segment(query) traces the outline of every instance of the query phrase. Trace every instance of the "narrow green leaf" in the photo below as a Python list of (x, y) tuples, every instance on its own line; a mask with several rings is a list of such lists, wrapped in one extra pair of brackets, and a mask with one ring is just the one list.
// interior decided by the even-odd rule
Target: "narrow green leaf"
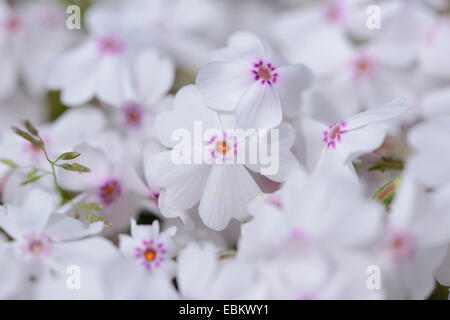
[(13, 131), (18, 135), (31, 143), (35, 146), (41, 148), (43, 147), (43, 145), (41, 141), (36, 139), (26, 132), (22, 130), (15, 127), (12, 127)]
[(29, 120), (25, 120), (27, 121), (24, 121), (24, 124), (29, 133), (35, 136), (35, 137), (39, 137), (39, 133), (37, 129), (33, 126)]
[(13, 160), (5, 159), (0, 159), (0, 162), (10, 167), (11, 168), (18, 168), (19, 166), (19, 165), (12, 161)]
[(77, 163), (67, 164), (69, 163), (65, 163), (63, 164), (56, 164), (56, 166), (60, 167), (66, 170), (71, 171), (82, 173), (88, 173), (92, 171), (88, 168)]
[(72, 160), (80, 156), (81, 154), (78, 152), (68, 152), (61, 154), (58, 158), (58, 160)]
[(23, 186), (36, 181), (40, 179), (46, 175), (45, 173), (44, 175), (34, 176), (31, 177), (21, 183), (21, 186)]
[(34, 176), (38, 173), (39, 169), (37, 168), (33, 168), (27, 175), (28, 178), (30, 178)]
[(400, 171), (404, 169), (404, 164), (402, 160), (393, 158), (391, 157), (382, 157), (380, 161), (370, 168), (367, 170), (372, 171), (381, 171), (382, 173), (387, 170), (400, 170)]

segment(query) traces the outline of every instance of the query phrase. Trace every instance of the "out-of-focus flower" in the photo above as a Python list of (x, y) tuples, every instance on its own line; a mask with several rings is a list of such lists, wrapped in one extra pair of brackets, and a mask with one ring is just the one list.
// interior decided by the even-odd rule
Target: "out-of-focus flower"
[(9, 205), (2, 206), (0, 210), (0, 227), (14, 240), (4, 245), (3, 253), (15, 257), (18, 263), (25, 265), (29, 268), (28, 272), (33, 275), (38, 276), (51, 270), (57, 273), (65, 272), (65, 268), (78, 259), (83, 259), (83, 253), (88, 254), (90, 250), (96, 250), (94, 238), (79, 240), (85, 237), (99, 233), (103, 227), (103, 222), (95, 223), (87, 227), (77, 220), (66, 216), (52, 213), (54, 209), (51, 196), (39, 190), (34, 190), (29, 195), (24, 204), (20, 207)]
[(384, 122), (397, 117), (408, 111), (409, 107), (405, 105), (402, 99), (397, 99), (383, 106), (366, 111), (353, 116), (343, 121), (336, 122), (328, 126), (322, 124), (314, 120), (303, 117), (299, 119), (297, 129), (299, 135), (303, 136), (296, 145), (297, 151), (303, 159), (310, 171), (315, 169), (320, 170), (320, 167), (330, 167), (338, 172), (355, 175), (354, 169), (352, 165), (352, 161), (364, 154), (375, 150), (381, 146), (386, 136), (388, 127)]
[(292, 63), (303, 63), (310, 67), (320, 77), (325, 76), (335, 71), (345, 64), (351, 58), (352, 46), (351, 41), (346, 36), (346, 24), (348, 23), (350, 6), (349, 1), (336, 0), (323, 3), (318, 3), (309, 8), (283, 13), (276, 18), (272, 25), (272, 36), (275, 42), (280, 48), (282, 54)]
[[(75, 146), (86, 141), (100, 132), (106, 124), (106, 119), (101, 111), (91, 107), (84, 107), (76, 110), (70, 110), (52, 123), (46, 123), (37, 126), (39, 133), (45, 144), (45, 148), (49, 157), (52, 161), (65, 152), (71, 152)], [(10, 160), (21, 166), (24, 170), (28, 170), (32, 167), (37, 167), (41, 169), (51, 170), (50, 164), (47, 160), (43, 151), (38, 147), (20, 137), (10, 130), (2, 134), (0, 142), (0, 158)], [(9, 168), (2, 163), (0, 166), (0, 176), (3, 177)], [(17, 190), (21, 186), (16, 186), (16, 192), (19, 196), (22, 193)], [(18, 125), (16, 122), (10, 125)]]
[(105, 103), (119, 106), (125, 93), (130, 90), (131, 82), (130, 78), (131, 56), (136, 53), (136, 49), (131, 42), (127, 40), (124, 36), (116, 33), (108, 33), (104, 34), (92, 35), (77, 47), (55, 58), (51, 64), (47, 84), (48, 88), (54, 90), (61, 90), (61, 101), (65, 104), (71, 106), (79, 106), (84, 104), (96, 97)]
[(109, 31), (119, 32), (126, 35), (139, 45), (155, 45), (167, 52), (175, 59), (180, 66), (189, 71), (197, 72), (198, 68), (207, 62), (208, 54), (214, 47), (217, 40), (215, 36), (222, 33), (219, 14), (221, 5), (220, 1), (196, 0), (152, 0), (148, 1), (132, 0), (130, 1), (98, 1), (87, 11), (86, 18), (89, 29), (94, 33)]
[(430, 294), (435, 284), (433, 273), (442, 262), (446, 254), (450, 236), (448, 232), (450, 220), (449, 209), (439, 207), (433, 200), (433, 196), (425, 192), (421, 187), (411, 176), (407, 175), (403, 178), (400, 190), (392, 207), (392, 211), (389, 215), (385, 233), (380, 243), (378, 251), (381, 271), (384, 276), (383, 285), (388, 294), (388, 298), (401, 299), (424, 299)]
[(429, 27), (429, 28), (426, 40), (420, 52), (420, 66), (424, 71), (425, 73), (438, 78), (450, 79), (450, 71), (446, 67), (449, 63), (450, 49), (450, 45), (447, 40), (450, 36), (450, 18), (443, 18), (442, 20), (438, 21), (433, 25)]
[(177, 281), (181, 295), (185, 299), (219, 299), (224, 300), (233, 299), (257, 299), (263, 297), (262, 293), (255, 280), (251, 268), (247, 265), (225, 259), (221, 261), (219, 258), (219, 253), (215, 247), (208, 243), (202, 246), (193, 243), (181, 251), (178, 257)]
[[(371, 292), (366, 287), (365, 272), (370, 259), (361, 257), (365, 249), (375, 244), (382, 231), (382, 221), (381, 208), (359, 196), (350, 199), (347, 195), (358, 193), (353, 182), (334, 175), (330, 172), (309, 176), (299, 171), (292, 174), (281, 190), (251, 204), (249, 208), (254, 218), (247, 224), (243, 226), (243, 234), (239, 243), (238, 258), (255, 265), (262, 278), (270, 279), (270, 281), (261, 281), (270, 287), (271, 297), (278, 297), (306, 299), (318, 299), (331, 298), (333, 290), (340, 291), (337, 286), (341, 288), (352, 285), (356, 288), (355, 297), (375, 298), (379, 293)], [(352, 260), (355, 264), (359, 261), (359, 268), (355, 268), (360, 274), (351, 279), (345, 270), (347, 265), (342, 256)], [(360, 284), (350, 283), (358, 278)]]
[(409, 161), (408, 166), (412, 174), (429, 187), (438, 187), (449, 184), (450, 180), (450, 168), (448, 164), (450, 160), (450, 116), (440, 116), (418, 125), (411, 130), (408, 137), (408, 142), (415, 152)]
[(28, 92), (34, 96), (43, 94), (48, 67), (54, 57), (76, 41), (77, 33), (72, 33), (66, 28), (64, 7), (54, 2), (40, 1), (18, 4), (11, 7), (3, 0), (0, 3), (0, 46), (1, 50), (0, 63), (2, 71), (0, 78), (0, 98), (9, 97), (19, 86), (19, 80), (23, 81)]
[[(102, 209), (99, 215), (112, 225), (106, 231), (113, 233), (124, 231), (129, 223), (130, 218), (134, 217), (138, 213), (139, 209), (144, 208), (143, 195), (137, 192), (138, 188), (145, 188), (139, 178), (134, 169), (129, 163), (125, 163), (122, 159), (111, 154), (95, 145), (81, 144), (73, 149), (82, 154), (78, 159), (92, 171), (88, 174), (80, 175), (75, 176), (64, 170), (58, 170), (58, 174), (61, 186), (67, 190), (77, 192), (82, 192), (84, 202), (94, 202), (101, 205)], [(123, 147), (119, 138), (113, 134), (106, 134), (98, 137), (100, 141), (108, 140), (109, 144), (104, 146), (106, 150), (109, 147), (113, 147), (115, 152), (122, 153)]]

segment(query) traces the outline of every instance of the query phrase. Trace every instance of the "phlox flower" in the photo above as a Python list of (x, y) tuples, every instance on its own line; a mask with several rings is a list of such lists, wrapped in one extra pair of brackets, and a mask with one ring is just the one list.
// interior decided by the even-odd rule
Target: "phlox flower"
[[(261, 192), (255, 181), (246, 167), (250, 157), (246, 157), (244, 165), (236, 162), (241, 152), (248, 152), (243, 148), (239, 148), (240, 143), (245, 147), (245, 139), (227, 133), (227, 129), (234, 129), (232, 117), (221, 117), (215, 112), (207, 108), (198, 89), (193, 86), (186, 86), (177, 93), (174, 104), (174, 110), (160, 114), (155, 123), (157, 135), (162, 144), (170, 148), (177, 145), (172, 139), (172, 133), (177, 129), (185, 129), (191, 137), (195, 137), (194, 126), (197, 121), (201, 122), (204, 129), (214, 129), (214, 133), (207, 137), (201, 137), (201, 144), (195, 142), (172, 151), (165, 151), (157, 154), (149, 159), (145, 159), (145, 167), (146, 179), (159, 186), (163, 189), (159, 196), (159, 206), (163, 214), (173, 217), (177, 212), (183, 219), (187, 219), (186, 215), (181, 211), (190, 209), (199, 204), (199, 213), (202, 220), (207, 226), (216, 230), (222, 230), (227, 226), (231, 218), (242, 220), (248, 216), (245, 206)], [(279, 182), (285, 179), (290, 170), (298, 165), (290, 150), (293, 143), (291, 127), (283, 124), (280, 128), (279, 143), (279, 170), (266, 177)], [(175, 163), (172, 157), (178, 152), (185, 154), (192, 154), (199, 153), (205, 157), (198, 163)], [(257, 173), (264, 173), (260, 158), (256, 164), (248, 165), (249, 169)]]
[(52, 90), (60, 90), (61, 94), (60, 98), (62, 103), (71, 106), (79, 106), (85, 104), (95, 97), (107, 104), (119, 106), (124, 93), (130, 90), (131, 82), (130, 77), (131, 57), (137, 50), (136, 45), (120, 34), (115, 32), (105, 32), (91, 35), (76, 47), (60, 55), (54, 59), (49, 67), (49, 74), (47, 78), (47, 87)]
[[(40, 135), (44, 142), (49, 158), (53, 161), (60, 155), (65, 152), (71, 152), (75, 146), (86, 141), (100, 132), (106, 124), (106, 119), (104, 115), (100, 110), (88, 106), (75, 110), (71, 110), (65, 113), (52, 123), (48, 123), (36, 125)], [(15, 134), (12, 130), (8, 130), (0, 136), (0, 158), (4, 159), (8, 159), (23, 167), (20, 171), (25, 174), (29, 172), (31, 167), (36, 167), (42, 169), (51, 170), (51, 167), (42, 150)], [(0, 167), (0, 177), (5, 178), (9, 168), (2, 164)], [(17, 189), (21, 186), (15, 186), (14, 191), (18, 196), (23, 194)], [(45, 183), (51, 181), (43, 178), (35, 183)], [(20, 127), (21, 123), (13, 123), (9, 125), (14, 125)]]
[(402, 178), (402, 183), (391, 208), (384, 234), (379, 244), (377, 252), (378, 258), (374, 257), (374, 262), (381, 267), (381, 271), (384, 276), (383, 287), (388, 293), (388, 298), (399, 299), (425, 299), (433, 290), (435, 283), (433, 273), (444, 260), (450, 239), (448, 231), (450, 220), (448, 207), (440, 207), (432, 194), (426, 192), (422, 186), (408, 173)]
[(444, 79), (450, 79), (450, 72), (447, 68), (443, 67), (448, 64), (448, 58), (450, 54), (450, 46), (447, 40), (450, 35), (450, 19), (446, 18), (442, 18), (429, 27), (426, 40), (420, 51), (419, 60), (419, 66), (425, 73), (434, 77)]
[[(305, 94), (302, 107), (302, 112), (322, 122), (332, 122), (349, 117), (359, 112), (381, 105), (386, 102), (401, 96), (410, 104), (416, 104), (418, 94), (412, 93), (414, 86), (409, 69), (401, 68), (393, 68), (380, 59), (377, 49), (369, 44), (353, 50), (348, 59), (338, 68), (325, 79), (317, 81), (312, 89)], [(408, 120), (413, 116), (410, 112)]]
[(220, 260), (220, 255), (217, 249), (209, 243), (201, 245), (193, 242), (180, 252), (177, 263), (177, 281), (181, 296), (185, 299), (207, 299), (205, 300), (214, 299), (226, 300), (233, 299), (261, 299), (263, 295), (257, 283), (251, 268), (247, 265), (233, 260)]
[[(82, 154), (77, 160), (84, 165), (90, 168), (91, 172), (87, 174), (77, 175), (62, 169), (57, 171), (61, 186), (66, 190), (76, 192), (81, 192), (81, 199), (85, 202), (95, 202), (102, 206), (102, 210), (97, 214), (107, 220), (112, 226), (106, 230), (110, 233), (115, 233), (124, 230), (129, 223), (129, 219), (137, 214), (139, 210), (145, 208), (147, 202), (145, 196), (141, 190), (146, 188), (136, 173), (134, 168), (130, 164), (123, 161), (123, 146), (121, 139), (113, 132), (106, 132), (95, 139), (91, 139), (90, 143), (80, 144), (73, 149)], [(100, 148), (97, 143), (102, 144), (105, 148)], [(117, 156), (114, 152), (122, 155), (122, 157)], [(105, 150), (111, 148), (110, 152)]]
[[(378, 59), (385, 65), (395, 67), (411, 67), (417, 60), (421, 49), (428, 36), (429, 29), (433, 24), (436, 14), (426, 3), (432, 1), (414, 0), (409, 1), (395, 0), (390, 1), (378, 0), (373, 1), (371, 0), (353, 1), (347, 1), (352, 4), (349, 16), (349, 32), (354, 36), (360, 39), (370, 39), (370, 45), (376, 50)], [(367, 10), (368, 6), (376, 6), (379, 10), (381, 17), (380, 26), (381, 30), (372, 30), (367, 27), (367, 21), (368, 17)]]
[(208, 106), (217, 110), (228, 111), (234, 111), (237, 125), (241, 129), (258, 128), (270, 128), (278, 126), (282, 120), (283, 114), (292, 118), (297, 114), (300, 103), (300, 92), (308, 87), (311, 82), (311, 73), (305, 65), (289, 65), (274, 53), (268, 45), (252, 34), (244, 32), (237, 32), (230, 37), (226, 48), (220, 49), (211, 53), (210, 62), (200, 69), (196, 79), (196, 83), (201, 92), (205, 95), (205, 101)]
[(51, 196), (37, 189), (30, 193), (23, 205), (17, 206), (6, 204), (0, 208), (0, 226), (13, 240), (3, 245), (2, 252), (15, 260), (18, 265), (27, 266), (29, 275), (40, 276), (52, 271), (58, 274), (65, 273), (66, 268), (77, 261), (90, 260), (89, 254), (95, 252), (99, 259), (103, 256), (108, 254), (108, 250), (104, 251), (103, 247), (108, 246), (105, 240), (97, 237), (82, 239), (89, 236), (97, 234), (103, 229), (103, 223), (99, 222), (92, 224), (87, 227), (80, 221), (61, 214), (53, 214), (54, 208)]
[[(267, 287), (270, 298), (305, 299), (331, 299), (338, 297), (381, 298), (381, 293), (368, 290), (366, 286), (366, 268), (371, 262), (365, 254), (365, 249), (376, 244), (382, 230), (382, 221), (381, 208), (359, 196), (348, 198), (348, 194), (359, 194), (351, 180), (337, 176), (330, 172), (309, 176), (300, 170), (292, 174), (279, 191), (256, 200), (248, 207), (253, 219), (243, 226), (242, 236), (239, 242), (237, 256), (240, 261), (254, 265), (254, 272), (259, 275), (261, 284)], [(353, 287), (353, 291), (344, 296), (345, 288)]]
[(105, 30), (114, 30), (128, 35), (139, 44), (156, 46), (169, 53), (182, 68), (194, 72), (207, 61), (209, 51), (213, 49), (218, 35), (220, 35), (223, 28), (218, 22), (221, 5), (221, 2), (213, 2), (206, 0), (152, 0), (146, 1), (131, 0), (127, 1), (118, 1), (96, 2), (86, 11), (86, 21), (89, 28), (95, 33)]
[(56, 3), (41, 1), (22, 3), (10, 6), (4, 1), (0, 1), (0, 46), (1, 50), (0, 63), (3, 71), (0, 77), (0, 97), (5, 98), (14, 93), (19, 87), (19, 82), (23, 81), (26, 91), (35, 97), (44, 94), (45, 81), (47, 74), (47, 68), (54, 57), (76, 41), (77, 35), (66, 28), (64, 7)]
[(409, 107), (405, 105), (402, 99), (397, 99), (387, 104), (358, 114), (341, 121), (336, 122), (327, 126), (319, 122), (306, 117), (303, 117), (298, 120), (296, 128), (298, 136), (302, 137), (296, 140), (296, 152), (310, 170), (319, 170), (323, 167), (329, 167), (336, 171), (345, 174), (355, 174), (352, 162), (360, 156), (373, 151), (380, 147), (385, 139), (389, 127), (384, 122), (398, 117), (407, 111)]
[(121, 253), (128, 258), (135, 260), (138, 265), (151, 272), (165, 272), (166, 274), (170, 274), (175, 271), (174, 261), (172, 259), (176, 254), (176, 246), (173, 237), (176, 232), (176, 227), (172, 227), (161, 232), (160, 229), (159, 223), (156, 219), (151, 225), (137, 225), (136, 221), (132, 218), (131, 223), (131, 236), (125, 235), (119, 235), (119, 245)]
[(449, 184), (450, 174), (450, 170), (448, 164), (450, 160), (450, 146), (449, 142), (450, 134), (450, 116), (439, 116), (413, 127), (408, 136), (408, 143), (413, 149), (413, 154), (408, 162), (408, 168), (412, 175), (429, 187), (441, 187)]
[(282, 13), (275, 18), (271, 25), (272, 37), (280, 49), (281, 53), (292, 63), (303, 63), (310, 67), (318, 77), (325, 76), (341, 67), (351, 56), (352, 46), (350, 39), (346, 35), (346, 30), (348, 26), (350, 18), (350, 11), (352, 7), (351, 1), (339, 0), (333, 0), (317, 3), (305, 9), (292, 10)]

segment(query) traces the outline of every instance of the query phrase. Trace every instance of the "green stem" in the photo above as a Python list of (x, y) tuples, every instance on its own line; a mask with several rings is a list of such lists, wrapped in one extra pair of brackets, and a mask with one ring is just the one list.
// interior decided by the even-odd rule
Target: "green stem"
[(41, 138), (42, 146), (41, 148), (48, 162), (50, 163), (52, 171), (51, 174), (52, 174), (55, 185), (60, 195), (61, 199), (61, 205), (65, 204), (67, 201), (64, 191), (59, 184), (57, 179), (55, 167), (56, 162), (60, 159), (59, 158), (54, 161), (50, 160), (50, 159), (46, 150), (43, 142)]

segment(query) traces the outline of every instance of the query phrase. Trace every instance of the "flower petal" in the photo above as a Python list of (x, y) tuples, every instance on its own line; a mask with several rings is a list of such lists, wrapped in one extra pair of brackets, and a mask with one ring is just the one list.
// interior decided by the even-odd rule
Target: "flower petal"
[(228, 224), (231, 218), (233, 217), (239, 220), (243, 220), (249, 215), (245, 207), (261, 192), (259, 188), (244, 166), (236, 165), (215, 165), (212, 168), (204, 189), (200, 203), (199, 210), (199, 214), (205, 224), (209, 227), (215, 230), (223, 230)]
[(388, 120), (395, 118), (407, 111), (410, 107), (405, 104), (402, 98), (398, 98), (380, 107), (369, 110), (358, 114), (346, 120), (347, 125), (345, 129), (348, 130), (353, 130), (361, 127), (366, 125)]
[(249, 129), (267, 129), (275, 127), (281, 123), (282, 115), (279, 96), (274, 87), (259, 82), (255, 82), (245, 94), (239, 102), (235, 110), (236, 121), (239, 128), (246, 130)]
[(254, 76), (252, 72), (252, 65), (232, 62), (211, 62), (199, 70), (196, 80), (196, 84), (200, 90), (205, 96), (205, 103), (212, 108), (220, 110), (229, 111), (234, 110), (234, 109), (243, 95), (254, 82)]

